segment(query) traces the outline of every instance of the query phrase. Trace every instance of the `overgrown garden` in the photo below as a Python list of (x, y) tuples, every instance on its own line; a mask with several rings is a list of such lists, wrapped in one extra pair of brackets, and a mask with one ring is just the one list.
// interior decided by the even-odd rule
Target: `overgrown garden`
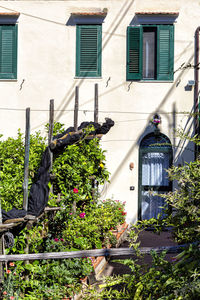
[[(118, 224), (122, 224), (125, 220), (124, 204), (113, 200), (100, 201), (98, 194), (98, 185), (102, 185), (110, 178), (105, 163), (105, 154), (100, 146), (99, 139), (85, 139), (91, 128), (86, 130), (84, 138), (78, 142), (65, 148), (60, 155), (54, 156), (50, 187), (51, 191), (48, 205), (61, 208), (57, 211), (45, 213), (31, 229), (25, 228), (15, 233), (15, 242), (14, 246), (6, 249), (6, 254), (24, 254), (28, 244), (29, 253), (55, 252), (81, 250), (100, 248), (110, 245), (115, 245), (116, 239), (111, 232)], [(1, 291), (1, 299), (61, 299), (72, 296), (82, 288), (80, 279), (93, 272), (92, 258), (82, 258), (80, 259), (46, 260), (27, 263), (21, 262), (11, 262), (5, 265), (5, 279)], [(0, 193), (2, 208), (7, 211), (14, 207), (21, 209), (23, 200), (24, 144), (24, 137), (19, 130), (17, 138), (10, 138), (0, 141)], [(38, 131), (30, 137), (29, 188), (34, 181), (36, 172), (39, 166), (42, 154), (46, 146), (47, 142)], [(56, 123), (54, 127), (54, 134), (64, 132), (63, 124)]]
[[(179, 167), (174, 166), (168, 171), (170, 179), (177, 181), (178, 189), (165, 195), (167, 205), (164, 214), (155, 219), (140, 221), (130, 229), (130, 245), (136, 250), (137, 256), (134, 260), (119, 261), (130, 267), (130, 274), (106, 278), (102, 291), (98, 290), (89, 285), (82, 299), (115, 299), (144, 300), (148, 299), (171, 300), (193, 300), (200, 299), (200, 252), (199, 248), (200, 232), (200, 209), (199, 205), (200, 195), (200, 160), (198, 159), (193, 162), (187, 163)], [(103, 184), (109, 177), (105, 162), (105, 154), (102, 150), (98, 139), (87, 140), (83, 138), (79, 143), (66, 147), (62, 154), (54, 158), (52, 173), (51, 192), (48, 206), (61, 207), (59, 211), (43, 215), (35, 226), (30, 229), (25, 228), (16, 234), (14, 247), (6, 249), (7, 254), (16, 253), (24, 253), (28, 243), (29, 253), (71, 251), (106, 247), (108, 244), (115, 245), (116, 241), (111, 232), (117, 225), (124, 222), (125, 218), (124, 204), (113, 200), (100, 201), (98, 195), (98, 184)], [(35, 261), (31, 263), (17, 262), (9, 262), (5, 267), (5, 280), (2, 286), (1, 293), (2, 299), (64, 299), (78, 293), (82, 288), (80, 279), (93, 272), (92, 257), (78, 259), (52, 260)], [(22, 195), (24, 152), (24, 138), (19, 130), (17, 138), (11, 138), (0, 141), (0, 191), (2, 206), (6, 211), (13, 207), (22, 208)], [(152, 265), (141, 265), (141, 254), (139, 250), (138, 234), (150, 226), (157, 235), (166, 227), (171, 229), (174, 238), (178, 244), (186, 244), (185, 248), (170, 261), (165, 258), (165, 252), (159, 255), (152, 251)], [(47, 142), (38, 132), (31, 136), (29, 180), (30, 186), (34, 181), (34, 176), (38, 167)], [(62, 124), (55, 124), (55, 134), (64, 130)], [(189, 140), (200, 146), (200, 140), (196, 137)]]

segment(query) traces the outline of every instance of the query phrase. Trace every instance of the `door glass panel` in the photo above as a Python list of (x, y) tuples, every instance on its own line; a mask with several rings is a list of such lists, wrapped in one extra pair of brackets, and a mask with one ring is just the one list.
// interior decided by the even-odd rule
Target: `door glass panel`
[(148, 191), (142, 191), (142, 195), (141, 212), (141, 218), (142, 220), (147, 219), (147, 220), (154, 217), (155, 219), (159, 213), (162, 213), (163, 207), (165, 203), (165, 202), (164, 198), (163, 198), (158, 195), (155, 195), (156, 192), (158, 194), (158, 192)]
[(169, 153), (154, 152), (151, 152), (147, 153), (143, 153), (142, 158), (142, 186), (169, 186), (169, 178), (168, 180), (166, 169), (170, 168), (169, 167)]
[(140, 205), (139, 218), (144, 219), (157, 218), (158, 214), (161, 213), (163, 214), (163, 207), (165, 203), (165, 198), (160, 197), (159, 194), (165, 194), (171, 190), (171, 184), (169, 180), (167, 171), (172, 163), (172, 156), (173, 154), (170, 140), (166, 136), (161, 133), (159, 135), (155, 135), (155, 133), (150, 133), (141, 141), (140, 148), (140, 166), (139, 189), (139, 197)]

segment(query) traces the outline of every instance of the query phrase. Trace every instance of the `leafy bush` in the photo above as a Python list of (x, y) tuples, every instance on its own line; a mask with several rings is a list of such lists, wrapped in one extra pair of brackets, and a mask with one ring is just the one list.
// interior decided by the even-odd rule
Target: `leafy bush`
[[(71, 203), (76, 202), (78, 206), (82, 206), (90, 201), (94, 200), (95, 191), (94, 187), (94, 183), (99, 184), (103, 184), (108, 178), (109, 174), (105, 166), (105, 156), (104, 151), (102, 151), (99, 144), (99, 140), (96, 138), (88, 141), (84, 139), (77, 144), (69, 145), (63, 152), (61, 156), (55, 157), (53, 165), (53, 172), (55, 179), (53, 183), (54, 193), (55, 194), (61, 193), (65, 201), (62, 201), (66, 204)], [(74, 193), (74, 189), (78, 189), (78, 194)]]
[[(72, 296), (74, 292), (79, 292), (81, 285), (79, 278), (83, 277), (89, 273), (92, 269), (92, 265), (90, 260), (85, 258), (86, 259), (69, 259), (60, 261), (56, 260), (46, 261), (35, 261), (30, 264), (25, 264), (25, 266), (20, 262), (13, 264), (15, 268), (9, 267), (6, 273), (6, 278), (4, 283), (2, 292), (4, 296), (4, 299), (10, 299), (9, 297), (15, 296), (14, 300), (15, 299), (60, 299), (66, 296)], [(26, 279), (28, 275), (28, 281)]]
[(192, 242), (200, 240), (200, 209), (199, 205), (200, 189), (200, 161), (196, 159), (196, 161), (188, 163), (181, 167), (174, 167), (169, 170), (169, 175), (171, 180), (175, 180), (178, 182), (179, 188), (172, 193), (166, 194), (166, 200), (168, 204), (172, 207), (174, 213), (169, 214), (168, 219), (167, 217), (166, 222), (170, 223), (173, 227), (173, 233), (178, 243)]
[[(1, 176), (0, 185), (0, 190), (1, 204), (3, 209), (8, 210), (13, 209), (11, 208), (15, 207), (21, 210), (23, 202), (23, 189), (24, 167), (24, 156), (25, 154), (24, 137), (19, 129), (17, 138), (9, 138), (5, 140), (0, 141), (0, 178)], [(29, 188), (33, 181), (34, 175), (39, 165), (41, 158), (41, 156), (45, 148), (45, 138), (41, 138), (40, 132), (36, 132), (30, 136), (29, 172)]]
[(115, 243), (113, 235), (110, 231), (111, 229), (115, 229), (118, 224), (121, 224), (125, 222), (124, 204), (112, 200), (108, 200), (103, 202), (93, 204), (85, 208), (84, 212), (78, 211), (75, 213), (70, 213), (66, 222), (66, 229), (62, 232), (62, 236), (68, 246), (76, 248), (81, 250), (84, 249), (103, 248), (101, 247), (110, 244)]

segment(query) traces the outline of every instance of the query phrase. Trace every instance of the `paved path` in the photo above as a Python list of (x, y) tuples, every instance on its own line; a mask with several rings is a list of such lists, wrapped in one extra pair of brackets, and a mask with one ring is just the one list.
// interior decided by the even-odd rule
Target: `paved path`
[[(173, 246), (177, 244), (173, 241), (170, 231), (165, 231), (163, 232), (159, 235), (154, 233), (150, 231), (145, 231), (140, 234), (139, 239), (141, 242), (141, 247), (150, 247), (169, 246)], [(105, 276), (125, 274), (129, 273), (130, 271), (128, 267), (120, 263), (110, 260), (109, 262), (102, 273), (102, 276)], [(143, 263), (146, 263), (151, 264), (151, 256), (146, 254), (143, 260)], [(175, 254), (167, 254), (166, 257), (167, 260), (171, 261)], [(121, 247), (129, 247), (129, 243), (125, 241), (121, 245)]]

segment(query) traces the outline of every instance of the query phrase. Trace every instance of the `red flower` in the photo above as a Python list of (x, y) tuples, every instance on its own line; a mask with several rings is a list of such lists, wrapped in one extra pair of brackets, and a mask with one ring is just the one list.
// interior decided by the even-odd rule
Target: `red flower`
[(121, 210), (121, 208), (118, 209)]
[(122, 211), (122, 214), (123, 216), (127, 214), (127, 213)]
[(12, 261), (11, 263), (10, 261), (9, 266), (14, 267), (15, 265)]
[(5, 291), (4, 290), (3, 295), (7, 295), (7, 292)]
[(6, 272), (8, 274), (12, 273), (10, 272), (12, 271), (8, 269)]
[(13, 296), (12, 296), (8, 299), (13, 300), (16, 298)]
[(79, 214), (80, 218), (84, 218), (86, 214), (85, 213), (81, 213)]
[(57, 242), (60, 240), (58, 238), (54, 238), (54, 241)]
[(74, 193), (78, 193), (78, 189), (76, 188), (74, 188), (73, 191)]

